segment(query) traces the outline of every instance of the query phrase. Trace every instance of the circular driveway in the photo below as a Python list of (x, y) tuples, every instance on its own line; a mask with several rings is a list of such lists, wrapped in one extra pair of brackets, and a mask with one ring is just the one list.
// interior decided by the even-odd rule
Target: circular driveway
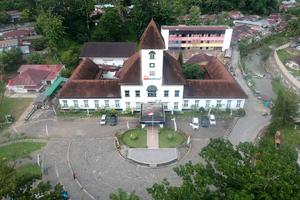
[(156, 168), (149, 168), (140, 166), (126, 160), (120, 156), (114, 145), (114, 132), (127, 130), (127, 123), (131, 128), (137, 126), (137, 119), (131, 118), (120, 118), (118, 126), (113, 127), (99, 125), (99, 119), (94, 118), (80, 119), (67, 119), (61, 118), (57, 119), (53, 119), (30, 122), (17, 129), (22, 132), (29, 136), (36, 137), (49, 138), (49, 142), (44, 150), (42, 158), (43, 162), (44, 176), (44, 180), (48, 180), (53, 184), (60, 182), (70, 194), (72, 199), (109, 199), (109, 194), (120, 188), (130, 192), (133, 191), (143, 199), (151, 199), (146, 190), (147, 187), (151, 187), (155, 183), (160, 182), (166, 177), (171, 183), (176, 185), (180, 183), (180, 180), (172, 169), (176, 166), (183, 164), (191, 160), (193, 162), (199, 162), (201, 159), (198, 155), (202, 148), (208, 144), (209, 140), (209, 129), (213, 134), (210, 136), (216, 137), (215, 131), (224, 131), (223, 123), (220, 123), (219, 127), (214, 127), (193, 132), (190, 127), (186, 126), (186, 120), (178, 120), (178, 127), (182, 130), (189, 129), (185, 131), (192, 135), (191, 148), (189, 152), (180, 160), (171, 166)]

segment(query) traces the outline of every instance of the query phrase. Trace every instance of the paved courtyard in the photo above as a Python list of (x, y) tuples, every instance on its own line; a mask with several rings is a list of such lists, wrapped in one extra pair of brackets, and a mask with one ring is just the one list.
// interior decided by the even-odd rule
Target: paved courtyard
[[(181, 181), (173, 171), (173, 167), (191, 161), (195, 163), (200, 161), (198, 154), (204, 146), (208, 144), (209, 138), (224, 137), (224, 128), (229, 128), (233, 121), (225, 121), (221, 120), (217, 121), (217, 126), (208, 128), (201, 128), (197, 131), (193, 131), (189, 124), (189, 119), (184, 118), (176, 120), (178, 128), (183, 131), (192, 136), (191, 147), (187, 154), (180, 160), (176, 163), (170, 166), (158, 168), (149, 168), (137, 165), (124, 159), (118, 152), (114, 145), (114, 133), (126, 130), (128, 125), (131, 129), (136, 126), (138, 122), (136, 118), (120, 118), (117, 126), (99, 126), (99, 119), (95, 118), (72, 119), (68, 118), (57, 118), (52, 114), (42, 113), (39, 117), (16, 128), (17, 132), (22, 133), (30, 137), (41, 138), (49, 138), (49, 142), (43, 152), (42, 161), (43, 159), (44, 179), (48, 180), (54, 184), (58, 182), (62, 183), (67, 191), (69, 191), (72, 199), (109, 199), (109, 194), (119, 188), (122, 188), (127, 191), (134, 191), (144, 199), (151, 199), (146, 190), (147, 187), (151, 187), (154, 183), (159, 182), (166, 178), (173, 184), (177, 184)], [(173, 123), (170, 119), (166, 124), (173, 128)]]

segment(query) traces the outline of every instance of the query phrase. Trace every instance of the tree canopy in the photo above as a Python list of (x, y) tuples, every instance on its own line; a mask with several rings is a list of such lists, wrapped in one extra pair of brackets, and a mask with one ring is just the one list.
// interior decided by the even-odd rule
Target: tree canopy
[(182, 64), (183, 73), (186, 79), (204, 79), (205, 74), (205, 70), (200, 66), (197, 64), (190, 64), (184, 63), (186, 64)]
[(0, 71), (7, 72), (12, 72), (18, 69), (19, 67), (23, 62), (22, 53), (20, 49), (18, 48), (14, 48), (10, 50), (0, 53)]
[(287, 145), (278, 150), (274, 146), (272, 139), (263, 139), (258, 147), (248, 143), (242, 143), (235, 148), (229, 141), (221, 139), (214, 139), (201, 151), (200, 156), (204, 159), (204, 163), (193, 164), (190, 162), (184, 165), (174, 168), (175, 173), (183, 180), (181, 186), (172, 186), (166, 179), (161, 183), (157, 183), (147, 190), (155, 200), (188, 199), (300, 199), (300, 182), (299, 167), (296, 162), (297, 160), (297, 153), (293, 148)]

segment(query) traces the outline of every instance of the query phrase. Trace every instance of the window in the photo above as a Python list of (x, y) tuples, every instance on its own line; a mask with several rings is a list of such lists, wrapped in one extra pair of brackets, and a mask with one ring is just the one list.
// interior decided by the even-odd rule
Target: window
[(153, 63), (149, 63), (149, 67), (152, 68), (156, 67), (155, 66), (155, 64)]
[(156, 97), (157, 89), (155, 86), (150, 86), (147, 88), (148, 96), (149, 97)]
[(88, 100), (84, 100), (84, 107), (87, 108), (89, 107)]
[(150, 59), (155, 59), (155, 54), (157, 54), (153, 51), (150, 51), (149, 53)]
[(210, 107), (210, 100), (206, 100), (205, 107), (208, 108)]
[(139, 110), (141, 109), (141, 102), (136, 102), (136, 109)]
[(241, 103), (242, 101), (241, 100), (237, 100), (237, 102), (236, 107), (239, 108), (241, 107)]
[(199, 100), (195, 100), (195, 108), (198, 108), (199, 106)]
[(231, 104), (232, 100), (227, 100), (227, 103), (226, 108), (231, 108)]
[(164, 97), (168, 97), (169, 95), (169, 91), (168, 90), (164, 90)]
[(184, 104), (183, 105), (185, 108), (188, 107), (188, 100), (184, 100)]
[(120, 108), (120, 100), (115, 100), (115, 108)]
[(125, 90), (125, 97), (130, 97), (130, 95), (129, 90)]
[(149, 71), (149, 75), (151, 76), (155, 76), (155, 71)]
[(179, 90), (175, 90), (175, 97), (179, 97), (180, 90), (179, 92)]
[(163, 108), (164, 110), (168, 110), (168, 102), (163, 102)]
[(217, 102), (216, 107), (219, 108), (221, 107), (221, 100), (217, 100)]
[(99, 108), (99, 100), (94, 100), (95, 108)]
[(130, 108), (130, 102), (125, 102), (126, 108), (126, 109)]
[(174, 110), (178, 110), (178, 102), (174, 102)]
[(140, 97), (140, 90), (136, 90), (135, 92), (135, 96), (138, 97)]
[(78, 105), (78, 100), (73, 100), (74, 107), (76, 108), (80, 107)]
[(67, 100), (63, 100), (63, 106), (64, 108), (68, 107)]
[(108, 108), (109, 106), (109, 100), (104, 100), (105, 108)]

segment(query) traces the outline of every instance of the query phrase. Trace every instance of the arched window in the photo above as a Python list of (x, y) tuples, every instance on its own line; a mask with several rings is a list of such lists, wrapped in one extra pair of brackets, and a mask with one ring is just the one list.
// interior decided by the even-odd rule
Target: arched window
[(155, 54), (157, 54), (153, 51), (151, 51), (149, 52), (150, 58), (151, 59), (155, 59)]
[(157, 88), (154, 86), (150, 86), (147, 88), (148, 96), (149, 97), (156, 97)]

